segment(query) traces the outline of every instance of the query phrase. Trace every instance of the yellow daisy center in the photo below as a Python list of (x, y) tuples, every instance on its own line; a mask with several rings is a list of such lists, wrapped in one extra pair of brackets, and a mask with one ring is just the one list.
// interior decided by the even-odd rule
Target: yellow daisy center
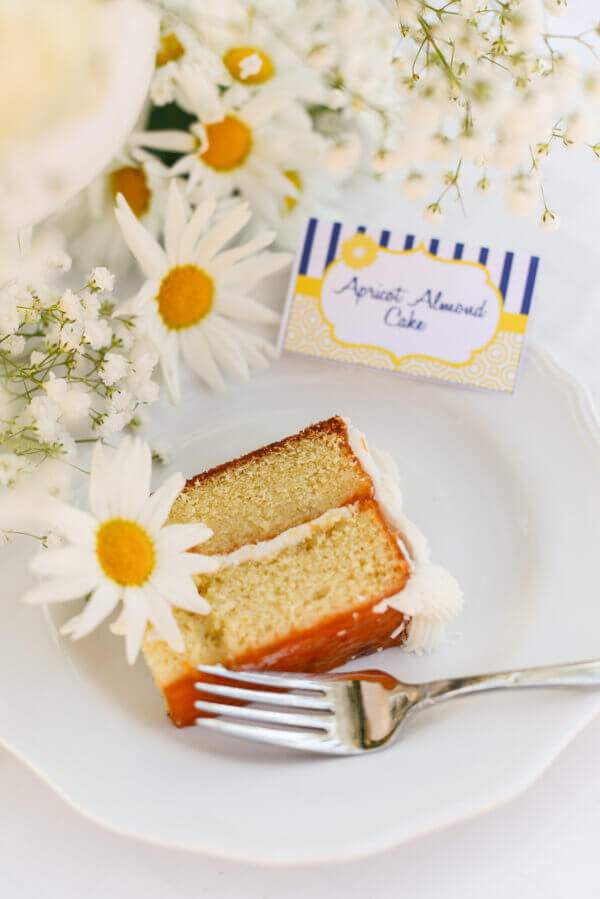
[(263, 84), (273, 76), (275, 70), (271, 58), (257, 48), (246, 46), (231, 48), (223, 57), (224, 64), (233, 78), (241, 83), (251, 85)]
[(209, 313), (212, 307), (214, 291), (213, 279), (202, 270), (193, 265), (184, 265), (172, 268), (162, 280), (156, 299), (158, 304), (160, 314), (165, 324), (169, 329), (178, 330), (187, 328), (196, 324)]
[(124, 196), (132, 211), (138, 218), (142, 217), (149, 209), (151, 197), (151, 191), (148, 185), (146, 175), (142, 168), (133, 166), (124, 166), (112, 172), (110, 176), (110, 186), (113, 199), (120, 193)]
[(156, 66), (160, 67), (165, 65), (169, 62), (174, 62), (180, 59), (185, 54), (185, 48), (175, 33), (171, 32), (161, 37), (160, 44), (160, 48), (156, 56)]
[(101, 566), (107, 577), (122, 586), (139, 586), (146, 582), (155, 567), (155, 552), (153, 542), (145, 530), (135, 522), (124, 519), (116, 518), (104, 522), (99, 528), (96, 535), (96, 553)]
[[(289, 170), (284, 172), (285, 177), (291, 182), (298, 191), (302, 191), (302, 181), (298, 172), (294, 170)], [(290, 213), (296, 206), (298, 202), (298, 198), (293, 196), (285, 196), (286, 209)]]
[(227, 115), (222, 120), (205, 125), (208, 148), (200, 154), (200, 158), (208, 165), (219, 171), (226, 171), (234, 169), (244, 162), (252, 147), (252, 138), (250, 130), (246, 124), (235, 116)]

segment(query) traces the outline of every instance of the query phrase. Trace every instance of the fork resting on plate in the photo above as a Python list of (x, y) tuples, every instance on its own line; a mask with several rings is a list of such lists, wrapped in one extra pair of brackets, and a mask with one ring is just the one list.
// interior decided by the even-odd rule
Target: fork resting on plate
[(317, 676), (305, 674), (261, 671), (231, 671), (221, 666), (199, 665), (196, 670), (211, 677), (211, 682), (198, 681), (195, 686), (203, 696), (194, 703), (203, 716), (196, 719), (196, 725), (230, 735), (299, 750), (338, 755), (353, 755), (380, 749), (390, 744), (403, 722), (416, 712), (438, 702), (486, 691), (513, 688), (556, 687), (600, 687), (600, 659), (575, 663), (563, 664), (432, 681), (420, 684), (403, 683), (385, 672), (372, 670)]

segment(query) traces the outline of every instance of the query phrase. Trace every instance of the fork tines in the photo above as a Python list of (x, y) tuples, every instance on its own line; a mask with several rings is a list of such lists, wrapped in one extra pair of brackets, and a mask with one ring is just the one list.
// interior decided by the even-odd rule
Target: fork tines
[(197, 681), (194, 686), (200, 693), (215, 697), (217, 701), (198, 699), (194, 706), (200, 711), (217, 717), (200, 717), (195, 720), (197, 725), (231, 735), (294, 748), (320, 748), (331, 753), (335, 739), (335, 716), (327, 685), (300, 675), (276, 674), (269, 672), (230, 671), (219, 665), (201, 665), (196, 668), (203, 675), (218, 678), (219, 682)]

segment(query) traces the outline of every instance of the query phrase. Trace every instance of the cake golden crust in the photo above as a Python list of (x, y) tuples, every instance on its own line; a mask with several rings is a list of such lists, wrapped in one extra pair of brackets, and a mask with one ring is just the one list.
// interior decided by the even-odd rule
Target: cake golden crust
[[(183, 492), (204, 482), (225, 471), (233, 471), (252, 460), (256, 460), (282, 448), (298, 443), (306, 438), (315, 437), (325, 434), (335, 435), (345, 448), (348, 458), (353, 460), (353, 464), (360, 468), (358, 461), (352, 451), (348, 440), (346, 424), (340, 416), (333, 417), (310, 425), (297, 433), (259, 448), (241, 456), (200, 473), (187, 480)], [(369, 485), (365, 481), (365, 490), (359, 495), (368, 495), (371, 491)], [(358, 495), (352, 499), (359, 499)]]

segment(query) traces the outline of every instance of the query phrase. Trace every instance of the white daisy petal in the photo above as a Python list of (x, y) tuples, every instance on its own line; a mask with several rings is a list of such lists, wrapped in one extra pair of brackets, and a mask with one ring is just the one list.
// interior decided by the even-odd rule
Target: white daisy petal
[(251, 214), (246, 203), (242, 203), (213, 226), (206, 235), (198, 243), (194, 254), (196, 266), (203, 267), (207, 266), (215, 254), (233, 237), (244, 227), (251, 218)]
[(214, 315), (204, 323), (204, 332), (214, 356), (218, 363), (227, 371), (242, 381), (247, 381), (249, 377), (249, 368), (244, 354), (239, 344), (232, 335), (219, 327), (221, 319), (219, 315)]
[[(170, 171), (171, 176), (176, 177), (184, 175), (189, 175), (191, 180), (191, 175), (196, 169), (197, 158), (194, 153), (189, 155), (183, 156), (179, 159), (171, 166)], [(189, 182), (185, 193), (189, 193), (190, 187)]]
[(176, 473), (164, 482), (147, 500), (143, 513), (143, 523), (151, 533), (158, 532), (167, 519), (173, 503), (185, 485), (185, 479), (182, 473)]
[(95, 544), (95, 535), (98, 525), (97, 521), (88, 513), (76, 508), (58, 503), (50, 503), (41, 509), (41, 516), (50, 528), (68, 539), (75, 544), (87, 548), (93, 548)]
[[(185, 651), (185, 642), (174, 617), (170, 603), (160, 594), (151, 582), (146, 587), (144, 592), (148, 609), (148, 616), (151, 623), (160, 635), (174, 651), (181, 653)], [(168, 595), (173, 595), (173, 590), (170, 590)]]
[(256, 97), (244, 106), (243, 118), (249, 126), (254, 126), (261, 125), (282, 110), (289, 102), (289, 98), (284, 95), (265, 95), (264, 93)]
[(242, 283), (246, 285), (266, 277), (271, 274), (290, 264), (293, 258), (292, 253), (282, 252), (265, 252), (256, 257), (241, 261), (223, 273), (223, 281), (228, 284), (237, 284)]
[(74, 546), (66, 546), (51, 550), (46, 550), (33, 558), (30, 563), (31, 571), (40, 576), (58, 576), (68, 570), (70, 576), (77, 576), (84, 575), (97, 565), (97, 557), (93, 551)]
[(89, 634), (112, 613), (120, 599), (120, 590), (116, 584), (108, 580), (104, 580), (98, 586), (86, 604), (83, 612), (68, 620), (60, 630), (61, 634), (70, 636), (74, 639), (79, 639)]
[(168, 130), (151, 130), (153, 131), (134, 132), (130, 137), (130, 141), (148, 148), (156, 149), (174, 152), (189, 153), (194, 149), (196, 141), (193, 135), (186, 131)]
[(180, 385), (178, 364), (179, 354), (179, 344), (177, 333), (171, 331), (165, 343), (160, 349), (161, 353), (160, 358), (160, 363), (169, 399), (172, 405), (177, 405), (180, 399)]
[(162, 595), (167, 596), (173, 605), (186, 611), (198, 614), (207, 614), (210, 610), (210, 604), (198, 592), (191, 578), (183, 576), (179, 578), (171, 576), (167, 577), (161, 574), (152, 580), (156, 587)]
[(122, 439), (116, 451), (112, 466), (114, 473), (110, 502), (112, 515), (128, 519), (136, 519), (140, 514), (149, 493), (151, 473), (151, 454), (149, 446), (139, 438), (134, 438), (128, 435)]
[(242, 259), (270, 245), (276, 237), (276, 231), (265, 231), (246, 243), (222, 252), (212, 259), (209, 268), (209, 272), (213, 277), (217, 277), (230, 266)]
[(115, 633), (114, 627), (123, 628), (126, 641), (126, 656), (129, 664), (133, 665), (136, 660), (146, 631), (148, 620), (147, 610), (142, 591), (138, 588), (127, 587), (123, 600), (123, 611), (111, 629)]
[(214, 213), (216, 206), (216, 200), (212, 197), (205, 200), (195, 209), (193, 214), (185, 228), (181, 238), (178, 259), (178, 263), (182, 264), (188, 261), (193, 255), (196, 243), (203, 229)]
[(58, 577), (49, 579), (28, 591), (22, 599), (27, 604), (39, 604), (66, 601), (82, 598), (97, 585), (99, 578), (97, 571), (91, 571), (85, 574), (71, 577)]
[(117, 198), (117, 206), (115, 214), (121, 228), (124, 239), (132, 253), (136, 258), (145, 274), (148, 278), (161, 280), (168, 269), (167, 257), (163, 249), (139, 221), (129, 207), (123, 195), (119, 194)]
[(225, 383), (216, 365), (207, 340), (199, 326), (182, 332), (181, 337), (181, 344), (182, 352), (187, 363), (211, 388), (218, 392), (225, 392), (226, 388)]
[(186, 225), (186, 208), (182, 196), (175, 179), (172, 179), (169, 189), (167, 205), (165, 232), (165, 248), (170, 267), (176, 265), (178, 261), (178, 249), (184, 229)]
[(89, 499), (90, 507), (96, 518), (101, 519), (109, 517), (111, 513), (108, 500), (109, 492), (107, 489), (107, 482), (110, 476), (110, 466), (107, 465), (104, 450), (101, 442), (97, 440), (92, 458), (89, 487)]
[(171, 555), (186, 551), (202, 543), (212, 535), (211, 529), (200, 523), (191, 523), (189, 524), (173, 524), (163, 527), (156, 539), (156, 546), (159, 554), (166, 555)]
[(280, 319), (280, 315), (252, 298), (222, 290), (220, 290), (215, 305), (217, 311), (221, 313), (240, 320), (245, 321), (267, 324), (277, 324)]

